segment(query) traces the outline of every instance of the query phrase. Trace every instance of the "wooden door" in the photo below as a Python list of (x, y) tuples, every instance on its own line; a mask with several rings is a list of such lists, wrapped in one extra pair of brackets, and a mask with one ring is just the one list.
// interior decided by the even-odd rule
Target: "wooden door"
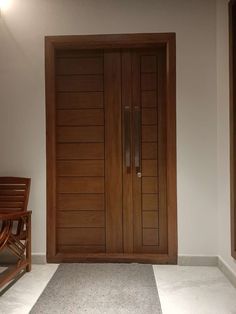
[(57, 252), (63, 253), (96, 253), (111, 252), (118, 253), (123, 252), (122, 223), (122, 155), (121, 132), (121, 52), (85, 51), (61, 51), (56, 56), (56, 91), (57, 95), (56, 120), (56, 198)]
[[(167, 181), (171, 178), (175, 179), (167, 164), (176, 159), (168, 155), (168, 149), (173, 152), (175, 141), (169, 136), (170, 126), (174, 121), (174, 112), (170, 109), (168, 95), (169, 74), (172, 70), (166, 47), (162, 45), (154, 47), (128, 47), (125, 39), (125, 47), (107, 47), (92, 49), (76, 49), (73, 45), (65, 48), (55, 49), (49, 43), (50, 58), (46, 58), (47, 82), (47, 135), (48, 219), (48, 262), (79, 261), (121, 261), (164, 262), (174, 263), (176, 259), (176, 236), (175, 231), (176, 217), (173, 209), (175, 202), (175, 193), (170, 189), (174, 182)], [(169, 216), (172, 209), (173, 217)], [(172, 199), (173, 204), (168, 208)]]

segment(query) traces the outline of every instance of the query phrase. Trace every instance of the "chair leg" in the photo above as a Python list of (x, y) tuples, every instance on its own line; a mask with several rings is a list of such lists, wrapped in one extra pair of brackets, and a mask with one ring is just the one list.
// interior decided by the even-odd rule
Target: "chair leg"
[(31, 262), (32, 264), (31, 257), (31, 214), (30, 216), (29, 214), (28, 219), (26, 226), (27, 239), (26, 242), (27, 240), (26, 249), (26, 259), (28, 263), (27, 268), (26, 266), (26, 271), (29, 272), (31, 271)]

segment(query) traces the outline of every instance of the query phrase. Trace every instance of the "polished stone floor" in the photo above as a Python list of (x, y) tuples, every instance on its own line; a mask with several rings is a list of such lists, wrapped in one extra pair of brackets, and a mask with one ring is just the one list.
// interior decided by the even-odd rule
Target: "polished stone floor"
[[(163, 314), (236, 314), (236, 290), (224, 276), (218, 268), (214, 267), (197, 267), (175, 266), (164, 266), (156, 265), (153, 266), (162, 308)], [(32, 272), (26, 274), (11, 288), (0, 298), (0, 314), (28, 314), (30, 310), (37, 300), (41, 293), (56, 270), (58, 266), (54, 264), (49, 264), (45, 265), (33, 265)]]

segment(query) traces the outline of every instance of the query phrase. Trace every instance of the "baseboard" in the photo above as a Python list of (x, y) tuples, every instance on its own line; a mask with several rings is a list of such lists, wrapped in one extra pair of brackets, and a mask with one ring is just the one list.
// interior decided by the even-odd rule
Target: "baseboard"
[(178, 258), (178, 265), (183, 266), (218, 266), (218, 257), (216, 256), (195, 255), (179, 255)]
[(218, 257), (218, 266), (219, 268), (222, 272), (228, 279), (236, 289), (236, 275), (228, 264), (220, 257)]
[(46, 255), (42, 253), (32, 253), (32, 264), (44, 264), (48, 263), (46, 261)]

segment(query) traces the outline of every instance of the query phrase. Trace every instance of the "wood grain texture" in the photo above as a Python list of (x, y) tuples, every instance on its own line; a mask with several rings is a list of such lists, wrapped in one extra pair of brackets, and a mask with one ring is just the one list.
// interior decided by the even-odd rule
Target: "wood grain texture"
[(71, 160), (69, 161), (57, 161), (57, 175), (60, 176), (93, 176), (91, 177), (98, 176), (104, 176), (104, 161), (102, 160), (79, 160), (73, 161), (75, 160)]
[(58, 109), (80, 109), (99, 108), (103, 108), (103, 92), (72, 92), (74, 93), (68, 92), (61, 92), (63, 93), (58, 92), (57, 95), (57, 103), (56, 105)]
[(58, 210), (73, 210), (77, 211), (81, 210), (85, 211), (86, 210), (91, 210), (95, 211), (95, 210), (99, 211), (104, 210), (104, 194), (91, 194), (90, 193), (89, 198), (87, 194), (58, 194), (57, 197), (57, 206)]
[(80, 126), (99, 125), (104, 125), (104, 113), (102, 109), (85, 109), (83, 110), (57, 110), (57, 125), (60, 126)]
[(100, 177), (59, 177), (57, 180), (58, 185), (57, 190), (58, 188), (58, 193), (104, 193), (104, 178)]
[(71, 160), (76, 159), (104, 159), (104, 144), (102, 143), (66, 143), (64, 144), (57, 144), (57, 158), (61, 160), (62, 159), (67, 159)]
[(104, 55), (104, 81), (105, 91), (104, 95), (105, 107), (105, 158), (106, 162), (105, 169), (106, 210), (106, 249), (107, 253), (118, 253), (123, 252), (123, 232), (122, 209), (122, 152), (121, 107), (121, 56), (119, 52), (106, 52)]
[(158, 229), (154, 229), (154, 228), (152, 229), (143, 229), (143, 245), (146, 246), (144, 245), (151, 246), (149, 245), (158, 246), (159, 242), (158, 241)]
[(96, 92), (103, 91), (103, 76), (101, 75), (83, 75), (85, 76), (80, 75), (78, 76), (74, 75), (72, 76), (57, 76), (56, 79), (56, 88), (58, 92), (77, 92), (94, 91)]
[(103, 228), (59, 228), (58, 227), (57, 232), (58, 245), (86, 245), (84, 246), (93, 245), (101, 245), (103, 246), (105, 242), (105, 233)]
[(158, 194), (144, 194), (143, 192), (142, 199), (142, 210), (145, 211), (149, 211), (158, 210)]
[[(117, 261), (149, 261), (175, 263), (177, 254), (176, 205), (176, 166), (175, 127), (175, 34), (131, 34), (127, 35), (68, 36), (67, 36), (49, 37), (45, 40), (49, 48), (50, 62), (47, 62), (47, 79), (51, 88), (47, 95), (47, 114), (54, 111), (54, 121), (49, 128), (52, 132), (48, 138), (53, 140), (47, 142), (49, 159), (55, 162), (56, 158), (53, 159), (53, 147), (50, 143), (55, 143), (56, 135), (52, 136), (55, 125), (55, 107), (62, 109), (76, 109), (103, 108), (103, 91), (89, 91), (87, 83), (82, 83), (79, 88), (85, 87), (87, 91), (81, 90), (77, 91), (78, 83), (69, 84), (70, 91), (54, 92), (53, 82), (54, 68), (54, 56), (56, 51), (57, 58), (70, 58), (74, 59), (82, 56), (86, 58), (94, 56), (103, 58), (103, 50), (107, 53), (106, 48), (142, 48), (142, 57), (139, 69), (142, 73), (141, 77), (143, 90), (140, 96), (142, 108), (157, 109), (165, 103), (167, 120), (166, 131), (166, 136), (160, 135), (160, 128), (165, 126), (153, 120), (153, 115), (147, 112), (141, 116), (144, 126), (152, 127), (154, 124), (158, 126), (157, 139), (151, 141), (147, 133), (148, 142), (142, 142), (142, 161), (163, 158), (158, 150), (163, 149), (162, 143), (166, 140), (166, 150), (171, 154), (166, 161), (167, 172), (166, 197), (166, 207), (169, 217), (165, 227), (168, 232), (168, 250), (163, 250), (160, 245), (162, 241), (161, 236), (161, 230), (147, 228), (143, 230), (154, 230), (153, 235), (149, 233), (142, 234), (146, 241), (139, 253), (122, 253), (112, 252), (98, 253), (104, 252), (105, 242), (105, 229), (103, 229), (104, 239), (102, 244), (83, 243), (82, 247), (89, 248), (80, 254), (81, 244), (59, 244), (53, 249), (53, 244), (48, 250), (48, 260), (53, 261)], [(69, 159), (78, 160), (94, 159), (98, 160), (107, 159), (104, 155), (104, 135), (106, 139), (106, 126), (102, 135), (97, 139), (81, 141), (73, 134), (67, 134), (69, 139), (56, 144), (57, 160)], [(156, 75), (160, 75), (159, 64), (151, 51), (143, 55), (143, 48), (152, 48), (155, 44), (155, 50), (162, 50), (166, 59), (164, 67), (165, 75), (163, 81), (164, 92), (159, 97), (159, 89), (152, 90), (154, 83), (159, 84)], [(144, 212), (155, 211), (166, 213), (162, 209), (164, 203), (159, 203), (159, 194), (143, 194), (142, 198), (138, 197), (139, 203), (143, 208), (139, 215), (144, 215)], [(73, 77), (76, 82), (78, 74), (72, 71), (82, 71), (79, 76), (83, 76), (90, 66), (81, 66), (76, 70), (69, 65), (61, 73), (61, 77)], [(51, 199), (48, 203), (55, 204), (55, 181), (55, 171), (52, 169), (48, 176), (51, 185), (48, 189)], [(68, 211), (67, 202), (73, 205), (76, 211), (84, 203), (90, 211), (90, 204), (84, 200), (77, 201), (72, 199), (62, 200), (63, 207)], [(55, 207), (48, 206), (48, 226), (53, 225), (55, 228)], [(142, 162), (147, 177), (157, 168), (152, 164)], [(165, 163), (158, 163), (157, 169), (161, 168), (163, 172), (158, 171), (158, 180), (162, 180), (160, 175), (164, 174)], [(54, 251), (69, 246), (74, 247), (74, 253), (70, 249), (63, 251), (63, 254)], [(57, 197), (85, 195), (74, 193), (60, 194)], [(110, 94), (109, 99), (115, 102), (111, 95), (114, 91), (105, 91), (105, 84), (103, 85), (104, 92)], [(121, 69), (121, 65), (110, 81), (114, 79), (117, 84), (117, 74)], [(117, 116), (121, 127), (121, 105)], [(55, 240), (57, 234), (51, 229), (53, 234), (47, 237)], [(94, 207), (101, 208), (102, 200), (100, 204), (93, 200)], [(103, 192), (98, 194), (89, 194), (104, 196)], [(120, 169), (122, 175), (122, 156)], [(92, 73), (87, 72), (86, 76), (91, 76)], [(97, 248), (95, 252), (89, 247)], [(64, 87), (68, 88), (68, 80)], [(120, 96), (123, 91), (119, 90)], [(165, 113), (161, 111), (158, 115)], [(98, 73), (94, 76), (102, 75)], [(163, 104), (159, 102), (163, 99)], [(111, 65), (115, 67), (116, 63)], [(116, 53), (120, 53), (117, 49)]]
[(87, 74), (85, 75), (92, 74), (102, 74), (103, 72), (103, 58), (101, 57), (80, 57), (78, 54), (78, 57), (74, 58), (57, 58), (56, 63), (57, 76), (58, 75), (71, 75), (80, 74), (78, 75)]
[(158, 216), (158, 212), (156, 211), (144, 211), (143, 214), (143, 228), (157, 228), (159, 227)]
[(80, 142), (104, 142), (104, 127), (102, 126), (83, 126), (79, 127), (75, 126), (76, 127), (57, 127), (57, 139), (58, 143), (67, 142), (67, 143)]
[(59, 212), (57, 218), (57, 225), (59, 228), (84, 227), (90, 228), (93, 227), (105, 227), (105, 216), (103, 211), (68, 211), (68, 210), (64, 212)]

